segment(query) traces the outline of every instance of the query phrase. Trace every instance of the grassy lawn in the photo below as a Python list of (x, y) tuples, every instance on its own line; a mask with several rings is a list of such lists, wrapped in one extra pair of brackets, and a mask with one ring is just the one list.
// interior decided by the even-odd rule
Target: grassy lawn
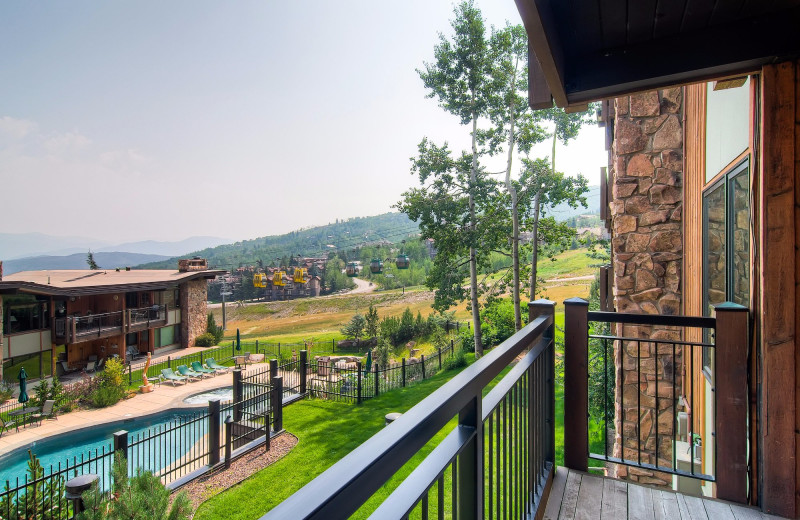
[[(298, 437), (299, 443), (287, 456), (241, 483), (202, 504), (194, 518), (199, 519), (229, 518), (234, 519), (256, 519), (289, 496), (384, 427), (384, 415), (396, 411), (404, 412), (456, 375), (456, 370), (442, 373), (408, 388), (388, 392), (359, 406), (320, 400), (303, 400), (284, 409), (284, 428)], [(441, 432), (365, 506), (364, 515), (378, 505), (455, 425), (454, 421)]]

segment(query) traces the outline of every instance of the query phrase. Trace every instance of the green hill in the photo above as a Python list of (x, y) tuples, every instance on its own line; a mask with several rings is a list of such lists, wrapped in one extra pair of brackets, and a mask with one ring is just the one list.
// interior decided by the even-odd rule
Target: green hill
[[(283, 259), (299, 255), (310, 257), (327, 255), (331, 251), (348, 252), (358, 248), (389, 243), (397, 243), (419, 234), (418, 226), (402, 213), (387, 213), (378, 216), (352, 218), (321, 226), (307, 228), (280, 235), (267, 236), (205, 249), (191, 253), (186, 256), (199, 256), (207, 259), (211, 267), (229, 269), (245, 265), (252, 265), (260, 263), (265, 267), (273, 265), (288, 265)], [(173, 269), (178, 262), (174, 257), (166, 260), (144, 264), (137, 267), (148, 269)]]

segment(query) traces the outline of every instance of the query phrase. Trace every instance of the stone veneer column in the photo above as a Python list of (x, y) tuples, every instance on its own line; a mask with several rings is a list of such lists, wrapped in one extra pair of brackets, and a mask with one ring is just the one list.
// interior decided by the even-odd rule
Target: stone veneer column
[(200, 279), (187, 282), (180, 285), (181, 327), (181, 345), (185, 348), (193, 346), (196, 337), (202, 334), (206, 331), (207, 321), (207, 283), (205, 279)]
[[(676, 315), (681, 311), (682, 209), (683, 134), (682, 121), (682, 89), (678, 87), (616, 99), (611, 171), (613, 200), (610, 207), (612, 216), (612, 257), (614, 269), (614, 296), (617, 312)], [(615, 342), (617, 387), (616, 391), (614, 456), (637, 461), (640, 446), (642, 463), (654, 464), (657, 450), (661, 465), (672, 465), (673, 389), (680, 396), (681, 351), (679, 347), (673, 358), (671, 345), (629, 342)], [(667, 474), (617, 465), (617, 476), (647, 484), (668, 485), (671, 481)], [(675, 330), (658, 330), (642, 326), (618, 326), (617, 333), (623, 336), (670, 340), (680, 339), (680, 333)], [(656, 420), (658, 425), (658, 447), (656, 447)], [(673, 382), (673, 366), (678, 380)], [(655, 391), (658, 378), (658, 397)], [(641, 399), (641, 409), (636, 408)]]

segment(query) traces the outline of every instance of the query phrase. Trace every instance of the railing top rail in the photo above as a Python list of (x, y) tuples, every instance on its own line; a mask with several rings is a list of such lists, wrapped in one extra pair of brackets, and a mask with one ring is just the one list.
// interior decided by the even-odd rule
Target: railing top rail
[(660, 315), (608, 312), (605, 311), (588, 311), (588, 321), (614, 323), (635, 324), (642, 325), (665, 326), (689, 327), (715, 329), (716, 325), (716, 319), (711, 317), (688, 316), (678, 315)]
[(538, 337), (542, 337), (553, 323), (553, 316), (540, 316), (402, 415), (389, 426), (380, 431), (264, 516), (262, 520), (273, 518), (327, 518), (348, 516), (387, 481), (476, 396), (480, 396), (483, 388), (490, 382)]
[(113, 312), (99, 313), (82, 316), (68, 316), (65, 318), (69, 319), (81, 321), (82, 320), (92, 320), (110, 316), (122, 315), (123, 311), (111, 311)]

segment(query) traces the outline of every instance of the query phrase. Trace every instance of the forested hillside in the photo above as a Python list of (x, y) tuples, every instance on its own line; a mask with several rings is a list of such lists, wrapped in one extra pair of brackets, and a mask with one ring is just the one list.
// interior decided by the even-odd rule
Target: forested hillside
[[(402, 213), (388, 213), (376, 216), (352, 218), (321, 226), (298, 230), (282, 235), (267, 236), (206, 249), (191, 254), (208, 259), (209, 265), (215, 268), (230, 269), (245, 265), (259, 265), (264, 267), (288, 265), (287, 257), (300, 255), (306, 257), (322, 256), (332, 252), (347, 252), (366, 246), (384, 243), (399, 243), (403, 240), (413, 238), (419, 233), (417, 225)], [(140, 265), (139, 268), (155, 269), (172, 268), (176, 265), (176, 259), (167, 260)]]

